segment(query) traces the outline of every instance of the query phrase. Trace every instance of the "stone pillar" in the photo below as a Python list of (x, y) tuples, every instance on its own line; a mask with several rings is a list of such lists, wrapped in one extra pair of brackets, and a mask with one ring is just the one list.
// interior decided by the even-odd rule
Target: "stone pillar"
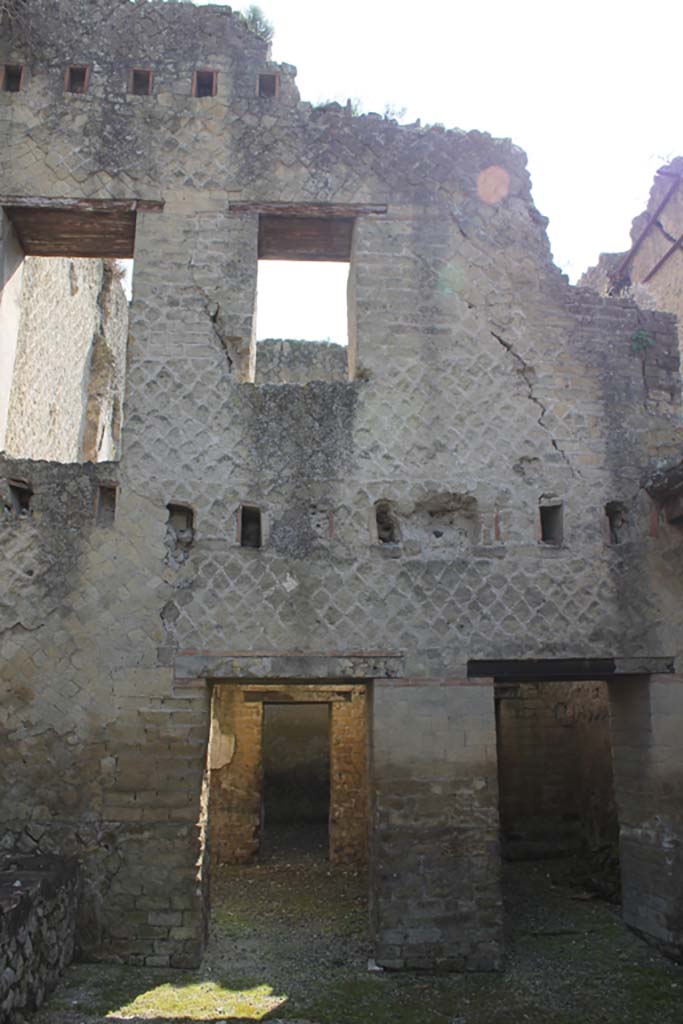
[(623, 916), (626, 923), (674, 959), (683, 960), (683, 744), (683, 675), (642, 677), (611, 682), (609, 688), (615, 785), (620, 825), (620, 852), (623, 898)]
[(502, 950), (502, 901), (501, 897), (495, 719), (492, 681), (446, 680), (385, 680), (374, 682), (371, 721), (371, 788), (373, 795), (371, 847), (371, 916), (376, 961), (388, 969), (441, 968), (449, 971), (499, 969)]

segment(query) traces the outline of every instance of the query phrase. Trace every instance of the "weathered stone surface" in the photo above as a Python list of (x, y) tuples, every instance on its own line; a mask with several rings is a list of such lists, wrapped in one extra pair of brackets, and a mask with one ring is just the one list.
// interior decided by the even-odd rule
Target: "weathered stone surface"
[(257, 343), (256, 354), (255, 383), (260, 384), (305, 384), (314, 380), (333, 381), (345, 381), (348, 377), (348, 353), (346, 348), (335, 343), (284, 340), (265, 340)]
[[(7, 197), (155, 200), (137, 213), (123, 446), (121, 462), (79, 466), (0, 458), (0, 676), (8, 705), (2, 721), (0, 815), (6, 849), (79, 852), (85, 873), (78, 928), (85, 956), (186, 967), (201, 955), (207, 905), (207, 750), (211, 719), (208, 681), (223, 694), (240, 692), (234, 684), (373, 687), (368, 754), (375, 798), (370, 853), (377, 953), (386, 966), (488, 969), (500, 964), (501, 943), (493, 698), (491, 687), (458, 686), (469, 658), (681, 658), (681, 530), (666, 520), (643, 487), (654, 471), (680, 460), (681, 418), (677, 342), (674, 318), (568, 285), (550, 259), (544, 221), (533, 206), (523, 152), (488, 135), (417, 127), (300, 103), (291, 66), (271, 64), (266, 46), (228, 8), (122, 0), (41, 4), (30, 60), (20, 41), (7, 43), (0, 58), (29, 64), (26, 89), (0, 95), (0, 178)], [(355, 205), (349, 288), (349, 380), (254, 384), (254, 316), (260, 203)], [(364, 797), (357, 723), (348, 723), (338, 769), (349, 774), (344, 814), (351, 826), (338, 848), (357, 856)], [(255, 853), (258, 756), (242, 767), (246, 801), (234, 826), (241, 857)], [(181, 557), (169, 557), (168, 504), (192, 507), (194, 536)], [(262, 547), (242, 547), (238, 527), (243, 504), (261, 510)], [(563, 503), (562, 542), (543, 543), (538, 505)], [(75, 59), (92, 64), (88, 92), (64, 94), (64, 68)], [(125, 92), (130, 67), (153, 68), (155, 89), (145, 97)], [(192, 97), (192, 77), (198, 66), (218, 71), (216, 96)], [(376, 503), (389, 502), (398, 538), (385, 544), (377, 530)], [(662, 786), (652, 792), (675, 820), (665, 789), (678, 779), (676, 759), (661, 764)], [(118, 485), (113, 522), (98, 521), (100, 487)], [(623, 506), (624, 542), (612, 542), (605, 508)], [(258, 97), (256, 83), (263, 71), (281, 76), (276, 98)], [(663, 900), (671, 917), (682, 870), (676, 861)], [(18, 510), (11, 481), (31, 484), (30, 510)], [(683, 689), (672, 685), (668, 718), (680, 724)], [(258, 703), (242, 711), (258, 753)], [(656, 933), (674, 947), (681, 934), (669, 925)]]

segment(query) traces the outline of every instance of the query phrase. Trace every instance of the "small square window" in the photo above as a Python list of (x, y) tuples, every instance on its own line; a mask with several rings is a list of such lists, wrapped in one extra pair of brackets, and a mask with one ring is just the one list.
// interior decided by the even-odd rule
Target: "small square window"
[(605, 512), (608, 522), (609, 542), (614, 545), (622, 543), (626, 534), (627, 520), (625, 507), (621, 502), (615, 501), (610, 501), (605, 506)]
[(72, 65), (67, 69), (65, 81), (65, 91), (74, 94), (85, 94), (88, 88), (90, 75), (90, 67), (87, 65)]
[(24, 65), (5, 65), (3, 69), (2, 78), (2, 90), (6, 92), (18, 92), (22, 90), (24, 75)]
[(217, 72), (210, 70), (198, 70), (194, 72), (193, 81), (193, 96), (199, 98), (215, 96), (217, 87)]
[(258, 93), (259, 97), (269, 98), (273, 98), (278, 95), (279, 87), (279, 77), (277, 74), (268, 73), (259, 75), (258, 84)]
[(261, 548), (262, 544), (262, 527), (261, 512), (258, 507), (244, 505), (240, 507), (239, 520), (239, 542), (242, 547), (257, 548)]
[(150, 69), (140, 69), (136, 68), (131, 70), (129, 78), (129, 93), (138, 96), (149, 96), (152, 92), (152, 86), (153, 74)]
[(397, 544), (400, 540), (400, 536), (398, 522), (394, 511), (390, 502), (386, 500), (381, 500), (375, 503), (375, 515), (377, 538), (379, 544)]
[(100, 485), (97, 492), (96, 513), (96, 524), (99, 526), (113, 526), (115, 520), (116, 508), (117, 490), (116, 486), (108, 485)]
[(10, 480), (9, 485), (11, 507), (15, 516), (26, 516), (30, 515), (33, 492), (31, 485), (25, 481), (15, 480)]
[(549, 545), (561, 546), (563, 541), (563, 508), (562, 504), (540, 506), (541, 542)]

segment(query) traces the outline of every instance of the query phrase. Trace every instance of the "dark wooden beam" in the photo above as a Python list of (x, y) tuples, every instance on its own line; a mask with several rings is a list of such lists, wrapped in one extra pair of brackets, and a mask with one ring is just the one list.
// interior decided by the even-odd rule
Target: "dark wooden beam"
[(339, 218), (354, 218), (360, 216), (387, 214), (387, 204), (367, 204), (313, 203), (282, 202), (284, 203), (251, 201), (230, 201), (229, 206), (229, 211), (239, 213), (256, 213), (264, 215), (302, 217)]
[(674, 657), (611, 658), (512, 659), (469, 660), (468, 665), (468, 678), (493, 677), (496, 681), (509, 682), (591, 681), (656, 674), (670, 674), (674, 672)]
[(164, 202), (131, 199), (111, 200), (0, 196), (0, 204), (13, 224), (25, 254), (31, 256), (101, 258), (132, 258), (134, 253), (137, 210), (161, 211)]
[(346, 218), (299, 217), (275, 215), (261, 215), (259, 219), (258, 250), (258, 259), (275, 260), (350, 261), (354, 219)]

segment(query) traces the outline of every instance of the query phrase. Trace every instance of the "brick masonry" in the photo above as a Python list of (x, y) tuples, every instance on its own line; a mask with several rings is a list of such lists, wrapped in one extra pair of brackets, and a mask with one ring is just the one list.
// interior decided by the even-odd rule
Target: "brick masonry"
[[(136, 214), (135, 279), (130, 312), (123, 443), (120, 462), (71, 464), (0, 458), (0, 674), (7, 701), (0, 738), (2, 843), (6, 849), (79, 852), (85, 877), (78, 924), (84, 955), (136, 963), (189, 965), (201, 957), (207, 913), (207, 748), (211, 724), (210, 689), (219, 679), (251, 684), (370, 685), (371, 892), (376, 953), (386, 964), (494, 969), (502, 960), (492, 687), (452, 686), (474, 658), (681, 657), (683, 549), (679, 527), (665, 519), (643, 486), (653, 470), (680, 458), (681, 416), (676, 327), (673, 317), (570, 286), (553, 264), (521, 149), (482, 133), (414, 126), (300, 102), (292, 66), (271, 63), (267, 45), (226, 7), (92, 0), (85, 19), (76, 5), (37, 2), (31, 47), (6, 39), (0, 60), (27, 64), (26, 89), (0, 95), (0, 178), (5, 196), (155, 202)], [(354, 224), (350, 265), (349, 380), (264, 384), (253, 382), (259, 204), (348, 204)], [(181, 559), (169, 552), (168, 503), (190, 505), (194, 525)], [(242, 503), (262, 509), (263, 547), (241, 547), (237, 526)], [(563, 502), (564, 535), (556, 545), (540, 539), (539, 503)], [(665, 792), (679, 781), (675, 750), (659, 766), (654, 795), (673, 824), (676, 812)], [(87, 94), (64, 94), (64, 69), (76, 59), (93, 65)], [(130, 65), (155, 70), (152, 96), (130, 96), (126, 90)], [(98, 486), (118, 484), (114, 522), (96, 522)], [(610, 542), (605, 504), (621, 502), (627, 526), (623, 544)], [(394, 543), (380, 541), (374, 509), (389, 501), (398, 529)], [(218, 71), (215, 97), (190, 95), (196, 66)], [(672, 860), (671, 883), (658, 894), (672, 920), (682, 868)], [(28, 481), (34, 491), (29, 514), (18, 512), (9, 482)], [(280, 75), (277, 97), (257, 96), (258, 74)], [(683, 687), (671, 684), (668, 721), (681, 723)], [(348, 736), (338, 772), (361, 775), (360, 760), (345, 764)], [(245, 825), (241, 850), (252, 853), (255, 837)], [(361, 821), (362, 796), (342, 817)], [(644, 350), (633, 343), (643, 330), (653, 342)], [(679, 932), (664, 928), (671, 949)]]

